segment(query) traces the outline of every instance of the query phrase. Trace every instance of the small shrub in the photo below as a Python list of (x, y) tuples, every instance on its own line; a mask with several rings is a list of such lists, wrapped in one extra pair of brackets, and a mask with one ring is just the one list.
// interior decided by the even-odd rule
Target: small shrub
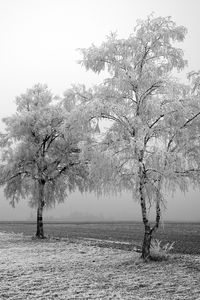
[(166, 243), (165, 245), (161, 245), (161, 241), (156, 239), (153, 239), (151, 243), (150, 253), (151, 257), (151, 260), (158, 261), (167, 260), (169, 257), (169, 252), (173, 249), (174, 243), (174, 242), (170, 244), (171, 243)]

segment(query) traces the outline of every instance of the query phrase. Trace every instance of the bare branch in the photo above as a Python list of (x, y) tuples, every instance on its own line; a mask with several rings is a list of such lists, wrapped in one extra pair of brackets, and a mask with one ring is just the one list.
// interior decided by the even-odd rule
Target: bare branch
[(165, 175), (163, 173), (155, 169), (150, 168), (145, 170), (147, 171), (145, 172), (154, 172), (160, 174), (161, 176)]
[(200, 115), (200, 112), (199, 112), (185, 122), (181, 127), (180, 129), (181, 129), (185, 127), (191, 122), (199, 115)]
[(20, 171), (16, 173), (10, 177), (8, 175), (8, 178), (7, 178), (2, 181), (1, 182), (0, 184), (3, 185), (8, 181), (10, 181), (17, 177), (24, 175), (27, 176), (25, 175), (32, 176), (28, 171)]
[(156, 82), (142, 94), (140, 98), (142, 100), (140, 101), (144, 101), (150, 94), (151, 96), (151, 93), (161, 86), (163, 82), (161, 81), (157, 81), (159, 82)]
[(164, 117), (164, 114), (160, 115), (150, 126), (149, 124), (149, 128), (152, 128), (160, 119)]
[(200, 169), (187, 169), (189, 170), (181, 171), (176, 170), (175, 173), (183, 176), (187, 176), (193, 173), (199, 173), (200, 175)]
[(193, 116), (189, 119), (175, 132), (171, 138), (168, 143), (167, 150), (168, 152), (169, 150), (171, 145), (173, 141), (176, 136), (180, 131), (181, 130), (184, 128), (190, 123), (197, 117), (200, 115), (200, 112), (199, 112)]
[(112, 115), (105, 113), (101, 113), (100, 116), (101, 118), (105, 118), (108, 119), (113, 120), (123, 125), (123, 127), (125, 127), (132, 136), (133, 132), (133, 131), (130, 130), (130, 129), (124, 121), (118, 116), (116, 117)]

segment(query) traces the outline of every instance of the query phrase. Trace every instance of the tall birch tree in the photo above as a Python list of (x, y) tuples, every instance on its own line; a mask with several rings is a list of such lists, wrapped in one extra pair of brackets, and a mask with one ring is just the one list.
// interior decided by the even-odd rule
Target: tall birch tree
[[(142, 249), (142, 256), (145, 260), (150, 257), (150, 246), (153, 233), (159, 226), (161, 214), (161, 206), (166, 190), (174, 190), (178, 187), (185, 191), (191, 182), (197, 182), (199, 169), (198, 157), (199, 138), (197, 134), (199, 123), (199, 114), (200, 108), (197, 87), (192, 91), (189, 85), (180, 84), (173, 76), (175, 70), (179, 72), (188, 64), (183, 55), (183, 51), (177, 47), (178, 42), (182, 42), (186, 34), (186, 28), (182, 26), (177, 26), (171, 17), (155, 17), (151, 15), (145, 21), (138, 21), (133, 33), (126, 39), (119, 39), (115, 33), (108, 36), (106, 40), (98, 47), (93, 45), (87, 49), (81, 49), (83, 58), (80, 62), (86, 69), (99, 73), (106, 70), (108, 77), (103, 83), (86, 91), (84, 87), (77, 87), (74, 91), (74, 97), (84, 99), (88, 120), (98, 123), (102, 119), (110, 120), (110, 124), (99, 140), (99, 146), (101, 154), (95, 156), (91, 168), (91, 173), (97, 184), (96, 189), (100, 192), (104, 189), (107, 193), (114, 184), (118, 190), (126, 189), (131, 190), (133, 195), (140, 203), (144, 228), (144, 237)], [(148, 204), (155, 205), (156, 216), (154, 225), (148, 220)], [(191, 77), (194, 83), (198, 76), (193, 73)]]

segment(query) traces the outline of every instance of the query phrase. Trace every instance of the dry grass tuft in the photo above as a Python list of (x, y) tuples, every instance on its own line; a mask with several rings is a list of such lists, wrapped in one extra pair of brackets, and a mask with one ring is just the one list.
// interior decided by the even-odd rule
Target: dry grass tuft
[(153, 239), (151, 243), (150, 254), (150, 259), (154, 261), (165, 261), (169, 259), (170, 255), (169, 251), (170, 252), (173, 249), (174, 243), (167, 243), (163, 245), (161, 245), (161, 241), (157, 239)]

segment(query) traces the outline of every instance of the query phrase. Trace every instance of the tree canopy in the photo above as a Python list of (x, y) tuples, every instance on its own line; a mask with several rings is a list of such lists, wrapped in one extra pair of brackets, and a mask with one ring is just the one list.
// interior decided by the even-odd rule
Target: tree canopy
[(16, 98), (17, 110), (16, 114), (3, 120), (6, 126), (5, 133), (1, 133), (0, 144), (2, 149), (1, 166), (1, 184), (5, 186), (4, 190), (6, 197), (11, 199), (12, 206), (21, 198), (29, 197), (31, 205), (43, 207), (45, 204), (48, 208), (57, 202), (64, 201), (68, 193), (78, 189), (82, 192), (87, 187), (87, 165), (83, 160), (83, 156), (79, 145), (84, 137), (76, 119), (72, 117), (72, 111), (75, 110), (75, 105), (70, 104), (66, 110), (66, 106), (70, 99), (65, 98), (65, 104), (54, 97), (46, 85), (38, 84), (21, 96)]
[[(173, 75), (174, 70), (180, 71), (188, 64), (183, 56), (183, 52), (176, 44), (183, 41), (187, 31), (185, 27), (176, 25), (170, 17), (155, 17), (151, 15), (145, 21), (138, 21), (133, 33), (126, 39), (119, 39), (116, 34), (110, 34), (105, 41), (98, 47), (94, 45), (87, 49), (81, 49), (83, 58), (80, 62), (86, 69), (99, 73), (106, 69), (108, 76), (103, 83), (88, 90), (82, 87), (74, 89), (74, 98), (83, 98), (86, 112), (89, 120), (95, 119), (97, 123), (103, 119), (110, 120), (110, 124), (100, 141), (99, 146), (107, 160), (106, 165), (112, 168), (110, 180), (102, 173), (102, 159), (96, 159), (92, 171), (96, 176), (97, 188), (102, 187), (109, 191), (109, 185), (114, 184), (117, 189), (128, 189), (132, 191), (134, 197), (140, 202), (142, 210), (142, 216), (145, 227), (146, 239), (149, 235), (149, 245), (146, 249), (144, 240), (143, 255), (148, 256), (151, 237), (152, 233), (158, 226), (160, 218), (160, 207), (167, 188), (170, 192), (178, 187), (184, 191), (191, 182), (199, 184), (199, 117), (200, 112), (199, 93), (199, 73), (192, 72), (189, 76), (192, 81), (193, 87), (179, 82)], [(150, 226), (147, 213), (147, 202), (156, 204), (156, 221), (154, 226)], [(105, 168), (106, 173), (109, 168)]]

